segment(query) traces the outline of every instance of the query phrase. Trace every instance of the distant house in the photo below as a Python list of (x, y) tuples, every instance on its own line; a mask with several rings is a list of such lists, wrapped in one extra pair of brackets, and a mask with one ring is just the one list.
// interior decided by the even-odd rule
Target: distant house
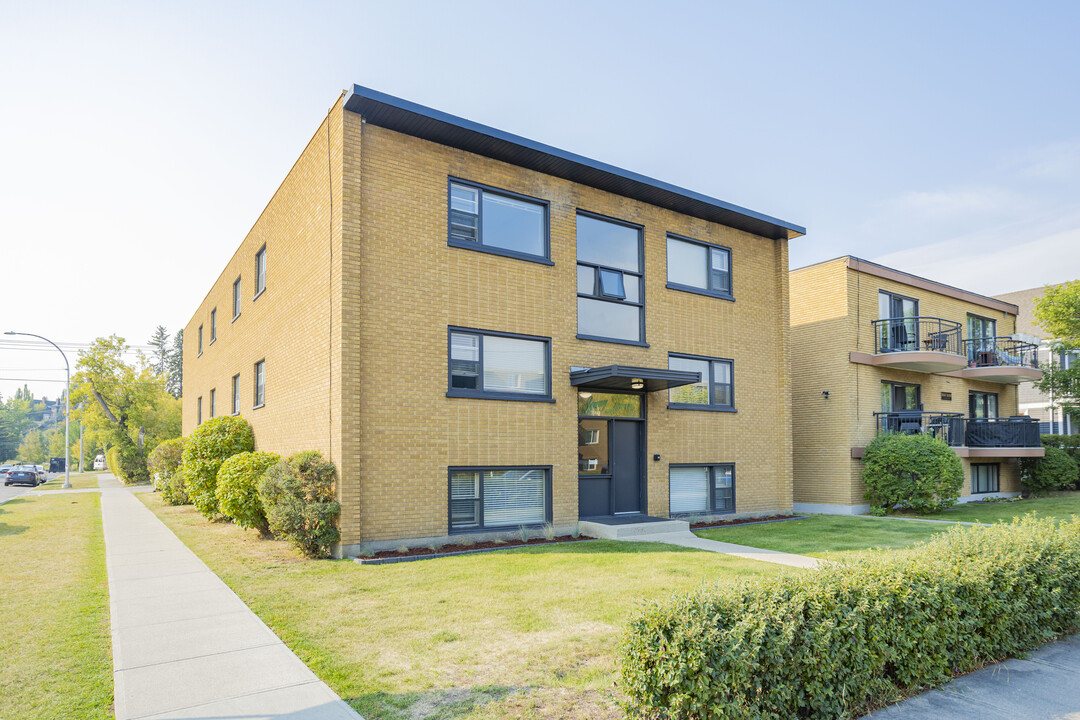
[(861, 459), (866, 446), (877, 434), (889, 432), (930, 434), (947, 442), (963, 460), (965, 479), (961, 500), (1017, 494), (1019, 490), (1018, 458), (1043, 456), (1037, 423), (1018, 413), (1018, 386), (1041, 377), (1037, 361), (1038, 345), (1016, 339), (1017, 306), (850, 256), (846, 256), (790, 272), (792, 359), (793, 433), (793, 498), (796, 511), (834, 513), (866, 512)]
[[(1053, 340), (1044, 338), (1045, 332), (1036, 323), (1034, 316), (1035, 301), (1043, 294), (1045, 287), (1038, 287), (994, 296), (998, 299), (1016, 304), (1019, 309), (1017, 324), (1018, 332), (1028, 336), (1031, 341), (1040, 343), (1040, 362), (1055, 362), (1058, 366), (1067, 368), (1080, 361), (1076, 354), (1060, 353), (1055, 354), (1051, 347)], [(1043, 393), (1031, 384), (1026, 384), (1020, 387), (1019, 408), (1021, 412), (1039, 420), (1042, 434), (1075, 434), (1080, 432), (1080, 425), (1075, 418), (1069, 417), (1059, 408), (1054, 407), (1053, 398)]]
[(564, 533), (580, 519), (684, 515), (764, 515), (791, 511), (787, 301), (788, 240), (805, 232), (797, 225), (358, 86), (335, 105), (185, 328), (183, 433), (216, 415), (241, 414), (252, 423), (258, 448), (283, 453), (318, 448), (339, 466), (341, 554), (553, 525)]

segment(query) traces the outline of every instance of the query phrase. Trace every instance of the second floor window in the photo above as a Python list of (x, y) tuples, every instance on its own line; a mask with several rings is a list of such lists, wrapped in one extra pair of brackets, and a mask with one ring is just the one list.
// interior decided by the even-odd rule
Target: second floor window
[(998, 397), (997, 393), (980, 392), (969, 392), (969, 407), (970, 417), (975, 418), (994, 418), (998, 416)]
[(201, 324), (198, 329), (198, 355), (201, 355), (203, 351), (203, 327)]
[(233, 285), (233, 319), (235, 320), (241, 313), (241, 278), (237, 278)]
[(232, 414), (237, 416), (240, 412), (240, 375), (238, 374), (232, 377)]
[(577, 280), (578, 334), (579, 338), (638, 344), (644, 344), (644, 304), (642, 246), (642, 229), (638, 226), (580, 213), (577, 217)]
[(265, 361), (263, 360), (256, 363), (254, 367), (254, 408), (262, 407), (265, 403)]
[(451, 328), (449, 335), (449, 387), (447, 395), (453, 397), (482, 397), (517, 400), (551, 400), (550, 371), (550, 341), (545, 338)]
[(702, 379), (697, 383), (673, 388), (669, 390), (669, 406), (677, 408), (719, 410), (734, 410), (733, 393), (733, 360), (691, 356), (671, 355), (669, 359), (669, 369), (699, 372)]
[(449, 185), (449, 245), (477, 249), (529, 260), (548, 260), (547, 217), (547, 204), (541, 201), (510, 193), (452, 180)]
[(210, 318), (210, 342), (211, 344), (216, 341), (216, 308), (211, 311)]
[(667, 260), (668, 286), (675, 289), (701, 293), (732, 300), (731, 263), (731, 253), (729, 249), (670, 235), (667, 239)]
[(264, 291), (266, 286), (266, 271), (267, 267), (266, 248), (264, 245), (256, 254), (255, 263), (255, 298)]

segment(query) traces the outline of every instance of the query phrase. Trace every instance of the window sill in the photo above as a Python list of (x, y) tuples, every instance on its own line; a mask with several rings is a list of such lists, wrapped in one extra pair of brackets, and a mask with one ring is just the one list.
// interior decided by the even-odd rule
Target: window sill
[(734, 302), (735, 298), (732, 294), (702, 289), (675, 283), (668, 282), (665, 286), (666, 288), (678, 291), (701, 295)]
[(202, 356), (203, 352), (203, 351), (200, 350), (197, 354), (197, 358)]
[(235, 322), (240, 316), (240, 313), (238, 313), (232, 317), (231, 322)]
[(733, 509), (729, 510), (709, 510), (698, 512), (691, 512), (669, 513), (669, 517), (675, 519), (687, 519), (695, 517), (700, 518), (703, 522), (713, 517), (720, 517), (728, 515), (735, 514), (736, 510)]
[(636, 346), (639, 347), (651, 347), (648, 343), (645, 342), (595, 336), (581, 334), (577, 334), (576, 338), (580, 340), (585, 340), (610, 343)]
[(256, 300), (267, 291), (265, 287), (253, 296), (252, 301)]
[(252, 407), (252, 410), (256, 410), (265, 407), (265, 403), (261, 403), (263, 404), (256, 405)]
[(216, 341), (216, 337), (212, 339), (211, 339), (209, 343), (208, 342), (208, 347), (213, 345)]
[(449, 398), (464, 398), (526, 402), (533, 402), (556, 403), (555, 399), (549, 396), (520, 394), (514, 393), (495, 393), (473, 392), (461, 390), (450, 390), (445, 395)]
[(469, 250), (537, 263), (543, 265), (554, 266), (554, 262), (547, 258), (526, 253), (473, 243), (465, 241), (460, 241), (448, 240), (447, 245), (450, 247)]
[(737, 409), (730, 407), (676, 403), (670, 403), (667, 405), (668, 409), (677, 410), (705, 411), (714, 412), (737, 413)]

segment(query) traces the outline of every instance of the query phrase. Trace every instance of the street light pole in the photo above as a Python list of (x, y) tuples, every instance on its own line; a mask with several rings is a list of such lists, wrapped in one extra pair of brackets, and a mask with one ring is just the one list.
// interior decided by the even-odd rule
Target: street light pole
[(6, 331), (4, 335), (20, 335), (34, 337), (43, 340), (51, 345), (61, 354), (65, 361), (66, 371), (66, 383), (65, 400), (66, 404), (65, 417), (65, 481), (62, 487), (66, 489), (71, 488), (70, 479), (70, 461), (69, 434), (70, 412), (70, 366), (66, 354), (52, 341), (42, 336), (30, 333), (26, 333), (11, 331)]

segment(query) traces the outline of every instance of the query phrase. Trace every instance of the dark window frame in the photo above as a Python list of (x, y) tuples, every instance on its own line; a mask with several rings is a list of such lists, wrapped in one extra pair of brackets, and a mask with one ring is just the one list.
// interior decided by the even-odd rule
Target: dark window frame
[[(268, 265), (266, 261), (267, 253), (267, 246), (265, 242), (255, 254), (255, 293), (253, 296), (253, 301), (259, 298), (266, 291), (267, 283)], [(262, 287), (259, 287), (260, 277), (260, 257), (263, 258), (264, 271), (261, 275)]]
[[(687, 517), (697, 515), (727, 515), (736, 513), (737, 503), (737, 462), (697, 463), (669, 463), (669, 517)], [(670, 469), (675, 467), (703, 467), (708, 468), (708, 505), (709, 509), (703, 512), (688, 512), (670, 513)], [(718, 467), (731, 467), (731, 510), (714, 510), (715, 504), (715, 479), (714, 470)]]
[[(484, 532), (506, 532), (520, 527), (533, 528), (540, 528), (552, 523), (553, 514), (552, 481), (553, 465), (488, 465), (486, 466), (448, 466), (447, 471), (446, 501), (447, 515), (447, 527), (449, 535), (468, 534)], [(544, 522), (513, 526), (502, 525), (489, 527), (483, 524), (484, 516), (484, 480), (483, 473), (487, 471), (504, 471), (506, 470), (542, 470), (545, 474), (545, 518)], [(454, 473), (479, 473), (478, 524), (474, 526), (454, 528), (452, 518), (452, 480)]]
[(996, 392), (969, 390), (968, 395), (969, 399), (968, 408), (968, 417), (978, 419), (972, 412), (973, 400), (975, 396), (984, 396), (984, 406), (987, 406), (986, 398), (990, 396), (994, 396), (995, 414), (994, 416), (987, 415), (987, 417), (999, 417), (998, 413), (1000, 408), (1000, 394)]
[(217, 338), (216, 325), (216, 307), (211, 310), (210, 317), (210, 339), (209, 346), (215, 343)]
[[(552, 345), (551, 338), (547, 337), (463, 327), (449, 325), (447, 329), (446, 356), (447, 378), (447, 388), (446, 397), (555, 403), (552, 393)], [(504, 392), (490, 392), (479, 389), (453, 388), (452, 383), (453, 379), (451, 359), (451, 337), (454, 333), (478, 335), (481, 339), (478, 347), (479, 357), (478, 385), (482, 385), (484, 368), (483, 357), (483, 336), (490, 336), (541, 342), (545, 343), (545, 357), (546, 391), (543, 395), (539, 394)]]
[[(971, 495), (984, 494), (1000, 493), (1000, 463), (970, 463), (971, 489)], [(991, 478), (987, 478), (987, 481), (994, 480), (995, 482), (993, 489), (981, 490), (976, 490), (976, 478), (975, 476), (977, 467), (995, 468)]]
[(581, 260), (575, 258), (575, 291), (577, 291), (577, 267), (591, 267), (594, 271), (594, 289), (600, 287), (599, 271), (604, 270), (636, 276), (639, 280), (639, 301), (635, 302), (603, 295), (598, 291), (592, 295), (576, 292), (576, 298), (581, 298), (630, 306), (639, 307), (639, 340), (630, 340), (585, 334), (577, 332), (576, 339), (646, 347), (650, 347), (647, 341), (645, 302), (646, 293), (645, 280), (645, 251), (644, 246), (645, 226), (640, 224), (578, 208), (575, 212), (575, 252), (577, 256), (577, 217), (582, 216), (619, 225), (636, 230), (638, 234), (638, 272)]
[[(704, 356), (682, 353), (668, 352), (670, 369), (670, 358), (681, 358), (708, 362), (709, 378), (703, 378), (707, 383), (709, 395), (709, 404), (705, 405), (689, 403), (672, 403), (669, 398), (667, 408), (678, 410), (691, 410), (734, 413), (738, 412), (735, 403), (735, 384), (734, 359)], [(730, 370), (730, 383), (731, 405), (722, 405), (713, 403), (713, 362), (725, 362), (729, 364)]]
[[(446, 207), (447, 227), (447, 246), (476, 251), (552, 266), (555, 264), (551, 259), (550, 219), (550, 201), (452, 176), (447, 177), (447, 203)], [(544, 255), (536, 255), (484, 244), (483, 239), (483, 193), (488, 193), (542, 206), (543, 210), (543, 226)], [(479, 190), (477, 210), (477, 240), (473, 242), (453, 239), (451, 216), (452, 188), (455, 184)]]
[(197, 419), (196, 426), (201, 425), (203, 421), (202, 419), (203, 415), (202, 410), (202, 396), (197, 397)]
[(216, 393), (216, 388), (211, 388), (209, 396), (209, 416), (211, 419), (215, 417)]
[(685, 285), (667, 280), (665, 287), (676, 291), (687, 292), (730, 301), (736, 301), (734, 294), (733, 250), (729, 247), (719, 245), (669, 232), (665, 235), (665, 270), (667, 270), (667, 239), (672, 239), (705, 247), (707, 251), (706, 259), (707, 263), (706, 270), (711, 281), (711, 250), (721, 250), (726, 252), (728, 257), (728, 276), (730, 292), (725, 292)]
[[(266, 362), (264, 358), (254, 363), (253, 392), (253, 410), (265, 407), (266, 401), (265, 393), (266, 387), (265, 366)], [(260, 403), (259, 390), (259, 366), (262, 365), (263, 375), (263, 395)]]
[(232, 386), (232, 415), (236, 416), (240, 414), (241, 401), (240, 400), (240, 374), (238, 373), (231, 378)]
[(234, 313), (231, 322), (235, 322), (240, 316), (242, 311), (242, 276), (238, 276), (233, 284), (233, 307)]
[(204, 327), (201, 323), (198, 329), (198, 348), (197, 357), (201, 357), (203, 353), (203, 347), (204, 331)]
[(881, 380), (881, 384), (890, 386), (890, 403), (891, 405), (892, 388), (899, 386), (916, 388), (916, 402), (917, 408), (913, 409), (907, 409), (901, 410), (891, 409), (887, 411), (882, 408), (882, 412), (896, 413), (899, 412), (914, 412), (916, 409), (921, 411), (924, 406), (921, 394), (921, 383), (915, 383), (885, 380)]

